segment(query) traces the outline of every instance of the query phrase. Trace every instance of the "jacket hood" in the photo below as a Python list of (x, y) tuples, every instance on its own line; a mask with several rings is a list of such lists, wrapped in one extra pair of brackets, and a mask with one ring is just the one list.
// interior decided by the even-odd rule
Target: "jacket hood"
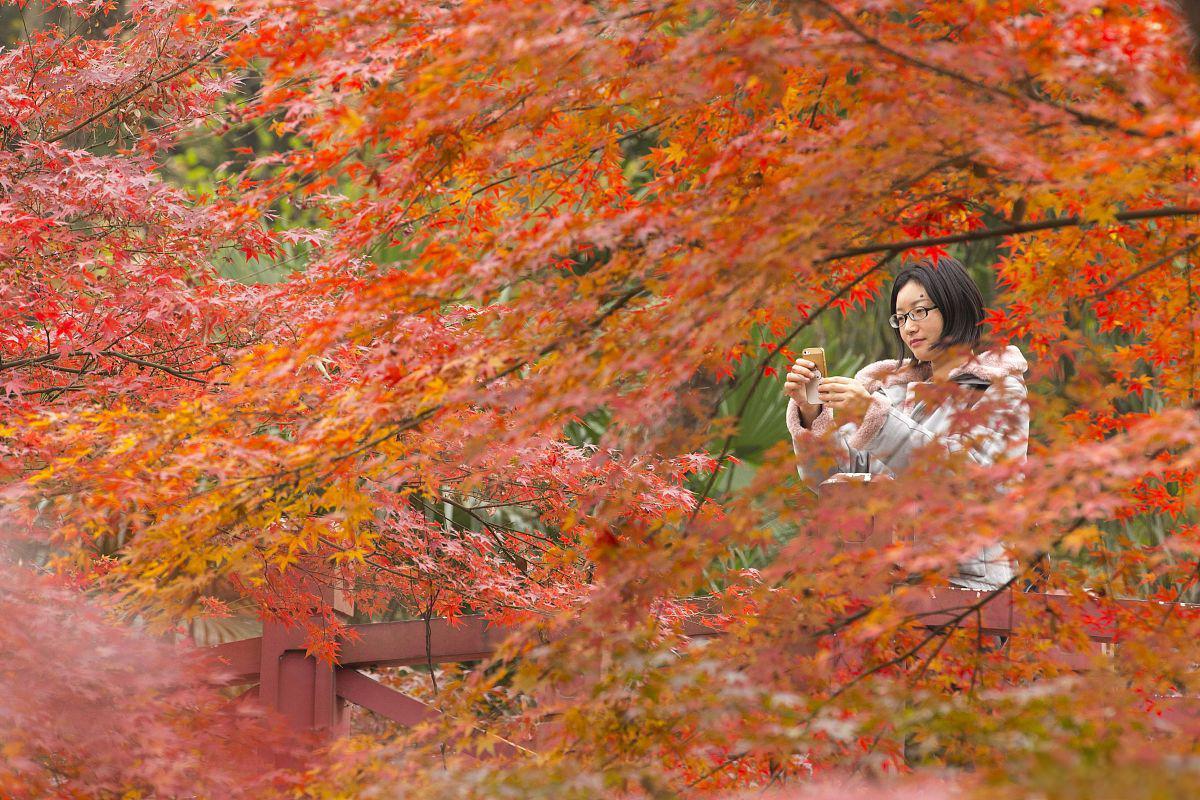
[[(952, 379), (965, 375), (974, 375), (992, 384), (1011, 376), (1019, 378), (1028, 370), (1028, 363), (1018, 347), (1010, 345), (1003, 348), (995, 349), (976, 354), (951, 370), (947, 377)], [(895, 359), (871, 363), (859, 371), (855, 378), (863, 382), (868, 392), (873, 392), (878, 388), (903, 383), (929, 380), (933, 372), (927, 363), (898, 367)]]

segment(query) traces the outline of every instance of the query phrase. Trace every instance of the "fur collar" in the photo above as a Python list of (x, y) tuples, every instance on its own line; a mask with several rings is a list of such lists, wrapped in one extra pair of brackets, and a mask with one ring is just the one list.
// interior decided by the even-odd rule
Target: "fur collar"
[[(947, 377), (951, 379), (968, 374), (976, 376), (991, 384), (1010, 376), (1020, 377), (1028, 368), (1028, 363), (1018, 347), (1010, 345), (1002, 349), (995, 349), (976, 354), (951, 370)], [(929, 381), (933, 374), (930, 365), (926, 362), (899, 367), (896, 360), (888, 359), (870, 364), (860, 370), (855, 377), (864, 384), (868, 392), (873, 392), (878, 388), (914, 382)]]

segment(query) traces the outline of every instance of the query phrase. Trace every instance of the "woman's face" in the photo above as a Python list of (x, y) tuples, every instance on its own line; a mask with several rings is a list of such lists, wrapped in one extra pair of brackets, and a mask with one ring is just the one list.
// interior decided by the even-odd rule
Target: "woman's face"
[(919, 321), (907, 317), (899, 329), (903, 341), (913, 353), (916, 358), (922, 361), (934, 361), (933, 356), (937, 353), (935, 346), (941, 337), (943, 329), (943, 317), (927, 294), (925, 288), (915, 280), (911, 280), (901, 288), (897, 296), (895, 314), (906, 314), (916, 308), (930, 309), (926, 317)]

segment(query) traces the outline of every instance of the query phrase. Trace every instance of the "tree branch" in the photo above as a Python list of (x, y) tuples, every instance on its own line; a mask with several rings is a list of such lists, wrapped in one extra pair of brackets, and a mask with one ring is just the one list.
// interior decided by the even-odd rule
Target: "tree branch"
[(1191, 39), (1190, 53), (1194, 66), (1200, 67), (1200, 0), (1176, 0), (1176, 5), (1178, 6)]
[(1091, 295), (1083, 299), (1089, 302), (1102, 298), (1140, 277), (1161, 267), (1168, 264), (1176, 258), (1182, 255), (1187, 254), (1196, 249), (1200, 245), (1200, 241), (1193, 240), (1187, 244), (1169, 253), (1161, 258), (1114, 283), (1104, 287)]
[(820, 6), (837, 18), (843, 26), (865, 43), (889, 55), (899, 61), (950, 79), (989, 94), (1000, 96), (1018, 103), (1034, 102), (1060, 110), (1086, 126), (1115, 131), (1139, 138), (1149, 138), (1149, 134), (1134, 128), (1128, 128), (1113, 121), (1076, 108), (1068, 104), (1055, 102), (1046, 98), (1033, 98), (1025, 96), (1006, 88), (992, 85), (947, 67), (927, 61), (899, 50), (883, 42), (865, 31), (841, 11), (826, 0), (805, 0)]
[(148, 81), (133, 91), (115, 100), (107, 106), (69, 129), (45, 140), (46, 144), (52, 144), (62, 140), (85, 128), (138, 96), (150, 88), (165, 83), (202, 64), (218, 52), (223, 46), (246, 30), (245, 25), (229, 35), (219, 44), (209, 50), (197, 59), (186, 63), (174, 70), (158, 78)]
[[(1041, 231), (1084, 226), (1093, 222), (1079, 215), (1010, 225), (957, 234), (889, 242), (871, 243), (836, 251), (818, 259), (816, 263), (826, 263), (838, 260), (879, 253), (900, 252), (915, 249), (984, 240)], [(1200, 207), (1186, 206), (1167, 206), (1163, 207), (1120, 212), (1113, 216), (1117, 222), (1132, 222), (1163, 218), (1200, 216)]]
[(195, 373), (209, 371), (208, 369), (189, 372), (182, 371), (158, 362), (151, 361), (118, 351), (108, 350), (102, 350), (98, 354), (119, 359), (140, 366), (161, 371), (181, 379), (206, 385), (227, 385), (222, 382), (212, 382), (195, 377)]

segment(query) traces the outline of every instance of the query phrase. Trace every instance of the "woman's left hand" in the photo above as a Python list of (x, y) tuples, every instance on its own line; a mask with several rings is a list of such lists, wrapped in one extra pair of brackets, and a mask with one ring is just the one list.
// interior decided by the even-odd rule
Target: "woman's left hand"
[(836, 410), (843, 411), (857, 419), (861, 419), (870, 402), (870, 394), (858, 379), (835, 376), (820, 379), (818, 391), (822, 403), (828, 404)]

